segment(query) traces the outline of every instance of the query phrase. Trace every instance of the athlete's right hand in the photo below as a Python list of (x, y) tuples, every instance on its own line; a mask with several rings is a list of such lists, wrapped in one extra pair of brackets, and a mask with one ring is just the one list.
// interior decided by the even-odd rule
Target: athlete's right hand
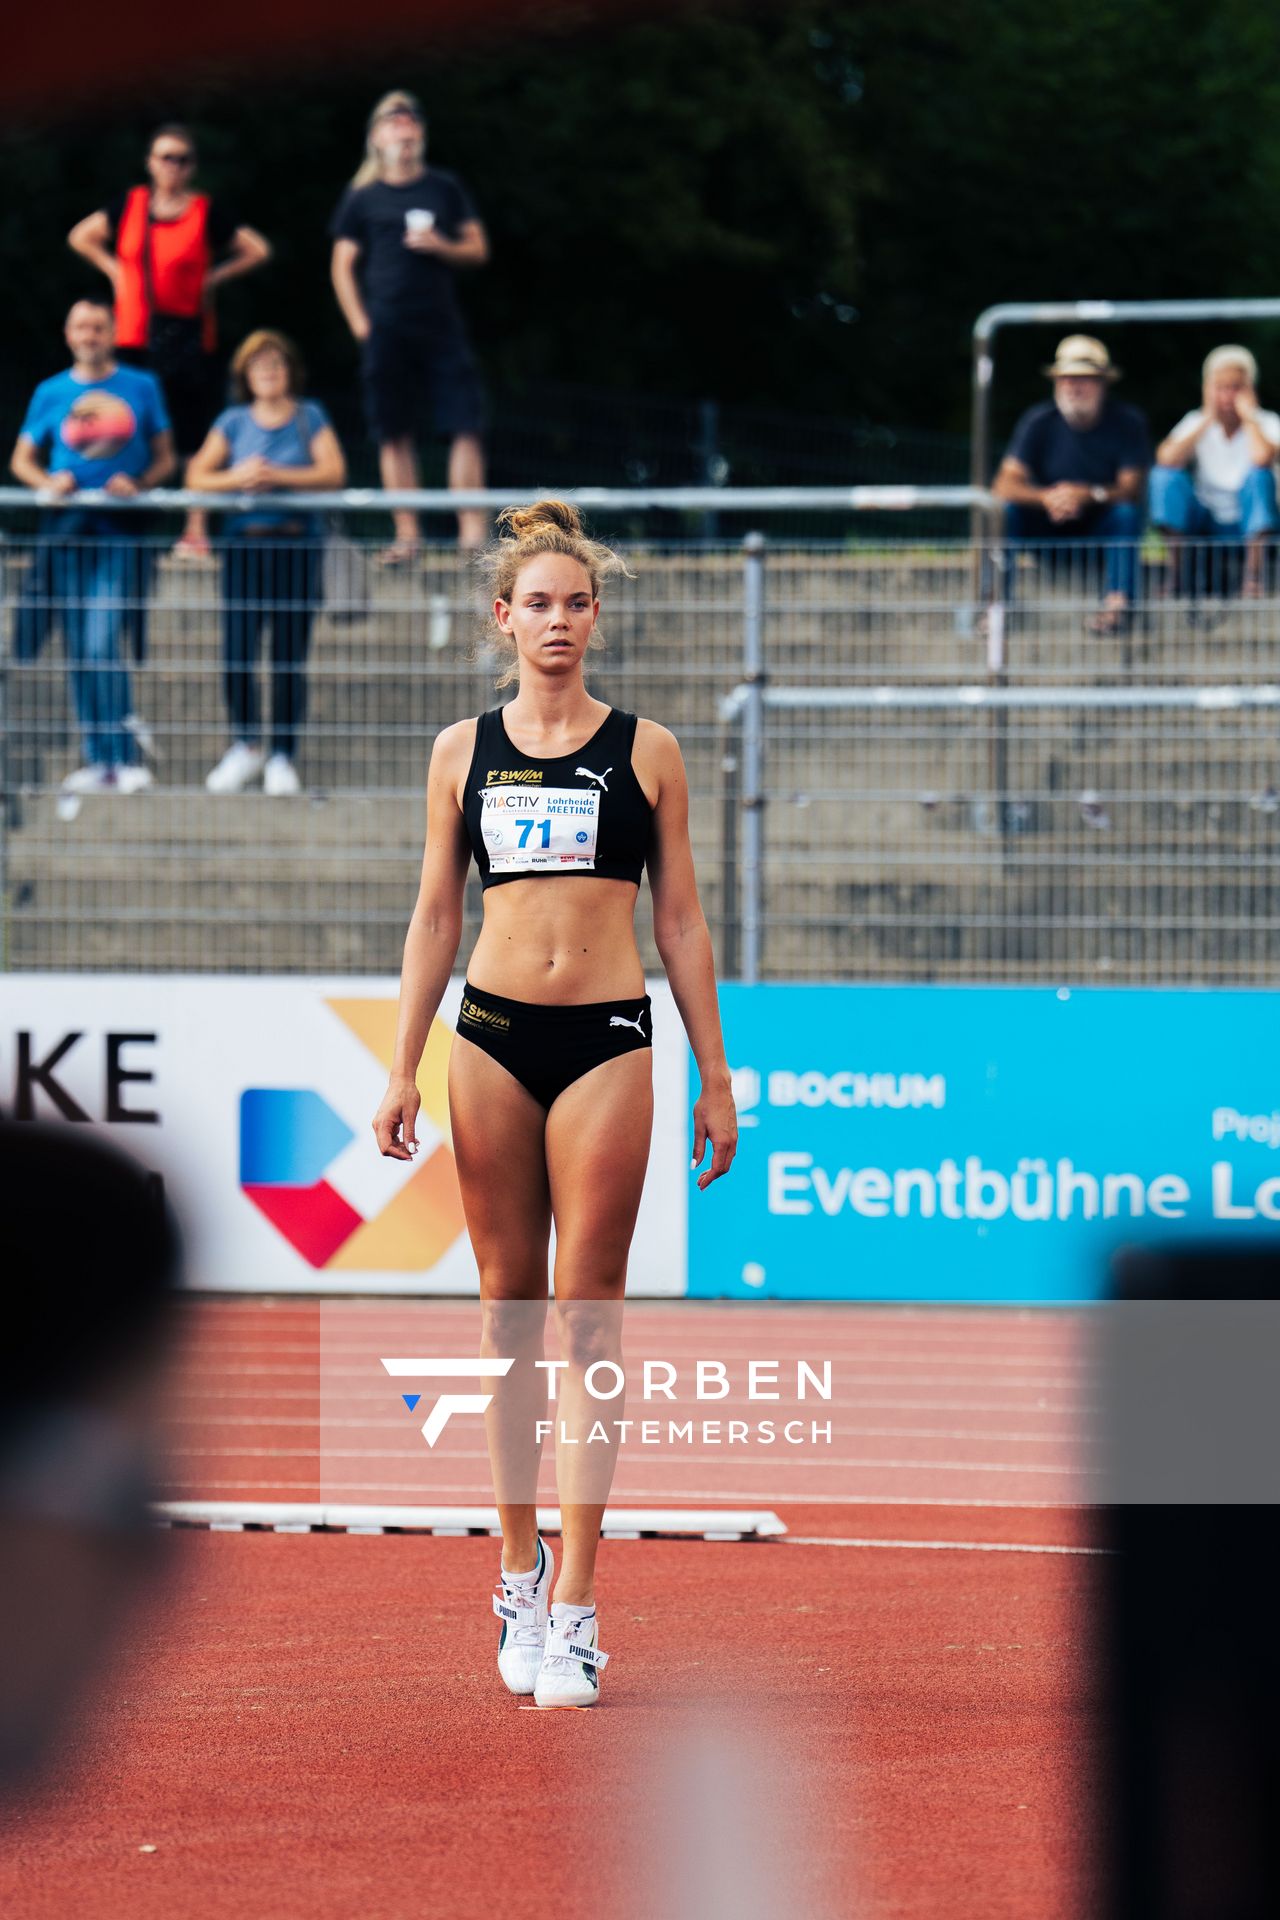
[(414, 1125), (422, 1102), (414, 1079), (393, 1077), (372, 1123), (379, 1150), (383, 1156), (407, 1160), (412, 1158), (419, 1148)]

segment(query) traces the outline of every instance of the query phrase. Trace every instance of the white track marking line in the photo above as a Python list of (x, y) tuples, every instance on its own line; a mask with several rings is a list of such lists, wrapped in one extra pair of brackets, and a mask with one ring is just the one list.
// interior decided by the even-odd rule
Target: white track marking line
[[(1097, 1403), (1078, 1403), (1073, 1406), (1053, 1406), (1036, 1402), (993, 1403), (989, 1401), (903, 1400), (896, 1398), (859, 1397), (856, 1404), (859, 1410), (937, 1413), (963, 1412), (989, 1415), (1040, 1414), (1050, 1417), (1066, 1417), (1073, 1414), (1100, 1410)], [(164, 1394), (166, 1406), (173, 1407), (202, 1401), (251, 1398), (261, 1390), (251, 1387), (199, 1387), (180, 1391), (169, 1388)], [(304, 1401), (319, 1407), (319, 1397), (313, 1389), (281, 1388), (272, 1394), (273, 1401)], [(360, 1405), (363, 1399), (385, 1407), (386, 1397), (384, 1391), (371, 1389), (365, 1393), (350, 1391), (343, 1393), (341, 1405)], [(315, 1418), (329, 1422), (334, 1416), (317, 1411)], [(196, 1415), (171, 1415), (170, 1417), (195, 1420)], [(326, 1393), (323, 1397), (326, 1408), (334, 1396)]]
[[(637, 1346), (668, 1359), (694, 1361), (700, 1358), (723, 1358), (729, 1360), (811, 1358), (815, 1345), (821, 1346), (822, 1357), (873, 1359), (886, 1366), (969, 1360), (998, 1369), (1040, 1362), (1074, 1368), (1084, 1367), (1093, 1356), (1084, 1342), (1047, 1343), (1000, 1350), (988, 1342), (966, 1343), (963, 1348), (923, 1342), (887, 1350), (869, 1341), (835, 1342), (819, 1337), (806, 1341), (770, 1339), (766, 1334), (735, 1344), (710, 1333), (697, 1341), (643, 1338), (633, 1333)], [(229, 1343), (198, 1336), (186, 1338), (180, 1345), (189, 1353), (223, 1360), (246, 1356), (312, 1359), (316, 1364), (350, 1358), (360, 1359), (372, 1350), (370, 1341), (274, 1344), (260, 1341)], [(384, 1346), (388, 1339), (421, 1341), (425, 1330), (420, 1327), (388, 1328), (376, 1344)], [(715, 1354), (706, 1351), (714, 1342)]]
[(1050, 1544), (848, 1537), (806, 1536), (786, 1535), (778, 1544), (800, 1546), (831, 1546), (843, 1548), (983, 1552), (1007, 1552), (1037, 1555), (1080, 1556), (1106, 1556), (1113, 1553), (1113, 1549), (1103, 1547)]
[[(840, 1387), (867, 1385), (882, 1388), (890, 1384), (905, 1387), (935, 1387), (973, 1390), (1006, 1388), (1068, 1392), (1093, 1384), (1090, 1379), (1077, 1380), (1042, 1374), (1006, 1378), (960, 1377), (950, 1374), (941, 1377), (923, 1374), (889, 1382), (881, 1372), (839, 1375)], [(336, 1381), (373, 1378), (374, 1361), (363, 1365), (325, 1366), (319, 1380), (315, 1368), (295, 1366), (243, 1365), (201, 1371), (216, 1380), (264, 1380), (309, 1379), (316, 1382), (315, 1390), (333, 1392)]]
[[(311, 1418), (249, 1414), (205, 1414), (198, 1416), (166, 1415), (165, 1425), (202, 1428), (239, 1427), (273, 1430), (321, 1429), (324, 1433), (340, 1429), (404, 1432), (404, 1421), (393, 1417), (338, 1417), (326, 1414)], [(995, 1430), (840, 1426), (836, 1430), (841, 1438), (939, 1439), (964, 1442), (1002, 1442), (1071, 1446), (1081, 1439), (1079, 1430), (1051, 1433)]]
[[(881, 1473), (1052, 1473), (1088, 1475), (1102, 1471), (1099, 1467), (1081, 1467), (1072, 1461), (1028, 1465), (1027, 1461), (1005, 1461), (1001, 1459), (881, 1459), (881, 1455), (856, 1453), (818, 1459), (788, 1459), (784, 1456), (762, 1463), (762, 1470), (771, 1473), (785, 1469), (862, 1469), (872, 1467)], [(428, 1466), (426, 1456), (417, 1446), (372, 1446), (365, 1448), (262, 1446), (164, 1446), (166, 1459), (398, 1459), (418, 1459)], [(696, 1466), (702, 1474), (710, 1467), (739, 1467), (738, 1459), (702, 1459), (696, 1447), (692, 1455), (654, 1453), (650, 1458), (673, 1470)], [(487, 1459), (487, 1454), (464, 1448), (450, 1448), (448, 1459)]]
[[(1100, 1503), (1068, 1499), (1002, 1498), (932, 1496), (885, 1492), (881, 1493), (811, 1496), (770, 1494), (768, 1498), (792, 1507), (868, 1506), (878, 1508), (943, 1508), (969, 1510), (1060, 1511), (1098, 1511)], [(204, 1490), (211, 1486), (238, 1491), (286, 1490), (296, 1492), (316, 1488), (318, 1476), (313, 1475), (302, 1481), (279, 1479), (253, 1482), (218, 1478), (199, 1480), (169, 1480), (159, 1483), (165, 1490), (189, 1490), (204, 1498), (215, 1497)], [(630, 1499), (639, 1498), (720, 1501), (749, 1504), (763, 1498), (759, 1488), (739, 1493), (717, 1489), (628, 1486), (617, 1488)], [(354, 1481), (344, 1488), (344, 1496), (357, 1489), (362, 1493), (422, 1495), (422, 1484)], [(492, 1494), (492, 1483), (478, 1479), (460, 1483), (432, 1483), (431, 1493), (462, 1495), (478, 1499)]]

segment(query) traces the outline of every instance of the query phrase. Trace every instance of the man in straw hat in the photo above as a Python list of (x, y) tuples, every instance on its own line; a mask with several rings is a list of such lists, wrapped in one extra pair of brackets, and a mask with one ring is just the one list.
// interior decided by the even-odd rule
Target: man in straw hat
[(1263, 570), (1267, 541), (1280, 525), (1274, 464), (1280, 451), (1280, 416), (1259, 406), (1257, 397), (1258, 369), (1253, 353), (1241, 345), (1224, 345), (1211, 351), (1202, 365), (1202, 405), (1186, 413), (1159, 446), (1151, 479), (1151, 519), (1167, 533), (1172, 551), (1173, 585), (1180, 586), (1179, 536), (1244, 542), (1245, 560), (1242, 593), (1256, 598), (1263, 592)]
[(1120, 375), (1102, 341), (1081, 334), (1063, 338), (1045, 375), (1053, 380), (1053, 400), (1030, 407), (1018, 421), (994, 483), (994, 493), (1005, 502), (1005, 529), (1010, 546), (1044, 553), (1068, 544), (1105, 553), (1105, 594), (1101, 608), (1087, 620), (1089, 631), (1104, 634), (1126, 629), (1136, 591), (1137, 546), (1142, 524), (1141, 505), (1146, 473), (1152, 461), (1146, 416), (1137, 408), (1117, 400), (1109, 390)]
[[(368, 122), (366, 156), (333, 216), (332, 280), (339, 304), (362, 353), (362, 380), (369, 431), (379, 447), (383, 486), (390, 490), (413, 490), (420, 485), (415, 439), (420, 428), (429, 427), (449, 441), (448, 484), (457, 491), (484, 488), (484, 395), (455, 292), (456, 271), (481, 266), (488, 260), (488, 240), (466, 189), (455, 175), (426, 164), (426, 123), (415, 96), (396, 90), (378, 101)], [(386, 566), (411, 564), (420, 543), (417, 515), (409, 509), (394, 512), (395, 541), (381, 558)], [(459, 511), (459, 540), (464, 549), (483, 545), (488, 523), (480, 510)]]

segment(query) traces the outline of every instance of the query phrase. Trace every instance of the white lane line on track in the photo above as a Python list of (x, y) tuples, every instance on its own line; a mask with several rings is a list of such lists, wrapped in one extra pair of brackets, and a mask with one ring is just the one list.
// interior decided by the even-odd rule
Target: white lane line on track
[[(844, 1299), (713, 1298), (686, 1294), (656, 1295), (632, 1292), (625, 1297), (628, 1309), (649, 1320), (677, 1314), (695, 1324), (713, 1319), (745, 1324), (756, 1320), (782, 1324), (816, 1320), (876, 1326), (922, 1325), (934, 1328), (977, 1331), (989, 1326), (1014, 1331), (1057, 1328), (1085, 1320), (1100, 1304), (1096, 1299), (1034, 1305), (939, 1300), (908, 1302), (868, 1298)], [(240, 1315), (257, 1325), (281, 1327), (295, 1320), (313, 1325), (318, 1316), (342, 1314), (354, 1322), (401, 1316), (426, 1308), (444, 1315), (463, 1315), (475, 1309), (477, 1294), (300, 1294), (283, 1299), (274, 1310), (264, 1307), (258, 1295), (226, 1291), (199, 1297), (194, 1291), (183, 1293), (181, 1304), (191, 1318), (224, 1321)]]
[[(1072, 1406), (1053, 1406), (1036, 1402), (1008, 1403), (938, 1400), (908, 1400), (859, 1396), (856, 1406), (863, 1410), (938, 1413), (965, 1412), (996, 1416), (1020, 1414), (1042, 1414), (1049, 1417), (1067, 1417), (1074, 1414), (1101, 1410), (1098, 1403), (1077, 1403)], [(209, 1400), (251, 1399), (262, 1390), (254, 1387), (200, 1387), (181, 1391), (170, 1389), (165, 1392), (166, 1406), (172, 1407)], [(273, 1401), (303, 1401), (319, 1407), (319, 1397), (314, 1389), (282, 1388), (272, 1394)], [(359, 1405), (363, 1401), (386, 1406), (386, 1391), (370, 1389), (366, 1392), (344, 1392), (341, 1405)], [(194, 1421), (201, 1416), (173, 1414), (173, 1418)], [(327, 1393), (324, 1397), (326, 1406), (332, 1402), (333, 1396)], [(332, 1417), (327, 1412), (323, 1416), (327, 1425)], [(253, 1416), (227, 1416), (248, 1419)], [(721, 1402), (704, 1404), (737, 1404)]]
[[(874, 1469), (880, 1471), (1019, 1473), (1042, 1475), (1085, 1476), (1103, 1471), (1073, 1464), (1029, 1464), (1021, 1462), (964, 1462), (921, 1460), (902, 1460), (855, 1456), (817, 1459), (780, 1457), (767, 1463), (767, 1470), (796, 1469)], [(256, 1447), (165, 1447), (164, 1452), (171, 1459), (310, 1459), (320, 1463), (350, 1460), (424, 1460), (421, 1449), (363, 1449)], [(697, 1466), (701, 1469), (720, 1463), (671, 1456), (663, 1463), (670, 1468)], [(487, 1457), (459, 1450), (449, 1458)]]
[[(206, 1414), (194, 1416), (166, 1415), (165, 1424), (173, 1428), (207, 1428), (246, 1427), (258, 1430), (321, 1429), (325, 1432), (342, 1429), (404, 1432), (405, 1420), (394, 1417), (349, 1418), (323, 1414), (310, 1418), (253, 1414)], [(1053, 1433), (999, 1430), (840, 1426), (837, 1430), (840, 1438), (940, 1439), (949, 1441), (1026, 1443), (1069, 1446), (1077, 1443), (1081, 1437), (1078, 1430)]]
[[(919, 1376), (906, 1376), (891, 1383), (903, 1387), (936, 1387), (957, 1389), (988, 1390), (1010, 1388), (1067, 1392), (1092, 1384), (1090, 1377), (1080, 1380), (1042, 1375), (1012, 1378), (957, 1377), (950, 1374), (940, 1377), (923, 1374)], [(238, 1365), (231, 1367), (201, 1369), (201, 1373), (218, 1380), (268, 1380), (307, 1379), (317, 1382), (317, 1369), (308, 1367), (256, 1365)], [(327, 1391), (334, 1391), (332, 1383), (341, 1380), (370, 1378), (374, 1372), (372, 1361), (362, 1365), (325, 1366), (319, 1380), (329, 1384)], [(889, 1384), (882, 1373), (840, 1373), (840, 1386), (868, 1385), (882, 1388)]]
[[(767, 1495), (769, 1499), (791, 1506), (864, 1506), (878, 1508), (932, 1508), (1061, 1512), (1066, 1511), (1097, 1512), (1099, 1503), (1060, 1498), (1056, 1499), (931, 1496), (888, 1491), (866, 1494), (830, 1494), (803, 1496), (791, 1492)], [(188, 1492), (199, 1498), (221, 1498), (226, 1491), (244, 1492), (283, 1491), (292, 1495), (316, 1488), (316, 1475), (302, 1481), (272, 1480), (257, 1482), (217, 1479), (160, 1482), (163, 1491)], [(711, 1501), (750, 1504), (764, 1497), (759, 1490), (734, 1492), (723, 1489), (674, 1489), (669, 1485), (656, 1487), (615, 1484), (615, 1491), (630, 1499), (648, 1498)], [(353, 1481), (342, 1488), (343, 1499), (357, 1492), (363, 1495), (404, 1494), (422, 1496), (421, 1483), (382, 1483)], [(479, 1479), (460, 1483), (432, 1483), (432, 1494), (460, 1495), (477, 1501), (492, 1496), (492, 1482)], [(216, 1494), (205, 1490), (211, 1486), (219, 1490)]]
[(1109, 1556), (1114, 1549), (1096, 1546), (966, 1541), (785, 1535), (776, 1544), (799, 1546), (827, 1546), (851, 1548), (976, 1552), (1005, 1552), (1037, 1555), (1080, 1556)]
[[(1041, 1362), (1076, 1368), (1085, 1366), (1091, 1358), (1090, 1351), (1076, 1351), (1084, 1342), (1074, 1342), (1067, 1351), (1060, 1342), (999, 1351), (986, 1342), (966, 1343), (963, 1348), (914, 1343), (907, 1348), (884, 1349), (869, 1341), (836, 1342), (818, 1337), (824, 1357), (873, 1359), (886, 1366), (966, 1360), (983, 1363), (997, 1369)], [(676, 1360), (719, 1358), (739, 1360), (810, 1358), (815, 1341), (801, 1343), (793, 1339), (779, 1340), (763, 1333), (737, 1348), (711, 1331), (695, 1341), (646, 1338), (637, 1331), (631, 1335), (639, 1346), (661, 1349), (661, 1357)], [(301, 1344), (272, 1344), (264, 1342), (225, 1343), (197, 1336), (185, 1342), (186, 1353), (221, 1360), (247, 1356), (281, 1359), (308, 1358), (315, 1364), (368, 1355), (371, 1343), (368, 1337), (358, 1342), (325, 1341)], [(423, 1327), (388, 1328), (378, 1336), (379, 1346), (389, 1338), (412, 1340), (423, 1338)], [(715, 1342), (715, 1354), (706, 1351), (710, 1342)]]

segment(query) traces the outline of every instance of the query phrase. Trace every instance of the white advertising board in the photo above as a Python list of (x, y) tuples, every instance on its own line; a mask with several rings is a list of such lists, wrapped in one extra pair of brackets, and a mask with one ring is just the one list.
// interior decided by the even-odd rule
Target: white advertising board
[[(369, 1126), (386, 1086), (399, 983), (388, 978), (0, 974), (0, 1102), (16, 1116), (90, 1125), (164, 1177), (183, 1221), (189, 1286), (222, 1291), (428, 1295), (478, 1292), (478, 1275), (464, 1223), (450, 1143), (446, 1076), (462, 980), (450, 982), (420, 1066), (419, 1155), (409, 1164), (381, 1157)], [(690, 1138), (686, 1039), (668, 986), (653, 985), (655, 1128), (628, 1278), (629, 1294), (673, 1295), (686, 1291), (686, 1208)]]

